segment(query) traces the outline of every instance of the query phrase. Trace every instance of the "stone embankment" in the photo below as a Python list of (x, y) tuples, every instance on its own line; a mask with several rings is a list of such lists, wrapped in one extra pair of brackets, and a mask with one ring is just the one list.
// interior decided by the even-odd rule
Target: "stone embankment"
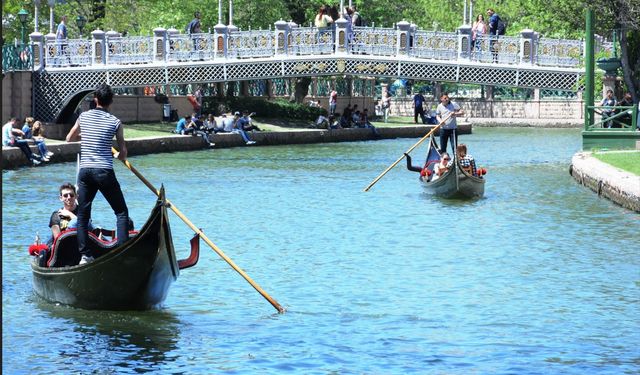
[(590, 152), (581, 152), (573, 155), (570, 171), (573, 178), (581, 184), (589, 188), (598, 194), (598, 196), (606, 198), (630, 210), (640, 212), (640, 176), (629, 173), (602, 162), (594, 157)]
[[(371, 129), (341, 129), (333, 130), (303, 129), (261, 132), (249, 133), (250, 138), (257, 143), (249, 147), (272, 145), (301, 144), (356, 141), (399, 138), (418, 138), (424, 136), (432, 129), (434, 125), (414, 125), (399, 127), (377, 128), (379, 135), (375, 136)], [(126, 140), (129, 156), (159, 153), (198, 150), (208, 148), (207, 143), (199, 136), (183, 136), (168, 133), (167, 136), (140, 138)], [(54, 153), (49, 163), (75, 161), (81, 145), (77, 142), (69, 143), (52, 141), (47, 143), (47, 148)], [(2, 147), (2, 169), (13, 169), (28, 165), (26, 158), (17, 147)], [(240, 134), (220, 133), (210, 137), (211, 141), (215, 143), (214, 149), (246, 146)], [(471, 124), (462, 122), (459, 126), (460, 134), (470, 134), (472, 130)], [(31, 146), (32, 151), (37, 154), (37, 147)]]

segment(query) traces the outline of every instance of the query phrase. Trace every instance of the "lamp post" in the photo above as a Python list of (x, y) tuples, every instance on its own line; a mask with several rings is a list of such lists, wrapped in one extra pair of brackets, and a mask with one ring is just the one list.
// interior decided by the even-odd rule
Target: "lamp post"
[(39, 7), (41, 0), (34, 0), (34, 32), (38, 32), (39, 26)]
[(18, 13), (18, 17), (20, 22), (21, 22), (22, 27), (21, 34), (22, 38), (21, 39), (23, 46), (25, 43), (25, 27), (29, 14), (25, 9), (21, 9)]
[(86, 18), (81, 15), (78, 15), (75, 21), (80, 33), (80, 38), (82, 38), (82, 35), (83, 29), (86, 24)]
[(50, 8), (50, 22), (49, 20), (50, 26), (49, 34), (53, 34), (54, 21), (54, 11), (53, 11), (55, 4), (55, 0), (48, 0), (48, 4)]

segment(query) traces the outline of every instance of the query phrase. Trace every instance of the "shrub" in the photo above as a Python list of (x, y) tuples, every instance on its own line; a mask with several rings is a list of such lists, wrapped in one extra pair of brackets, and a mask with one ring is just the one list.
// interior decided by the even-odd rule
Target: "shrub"
[(250, 112), (254, 112), (259, 116), (265, 118), (290, 119), (314, 121), (318, 116), (322, 114), (326, 115), (326, 110), (322, 108), (312, 107), (297, 103), (293, 103), (283, 99), (270, 100), (259, 98), (253, 98), (227, 97), (223, 98), (213, 97), (203, 97), (202, 113), (213, 113), (216, 115), (223, 113), (231, 113), (246, 110)]

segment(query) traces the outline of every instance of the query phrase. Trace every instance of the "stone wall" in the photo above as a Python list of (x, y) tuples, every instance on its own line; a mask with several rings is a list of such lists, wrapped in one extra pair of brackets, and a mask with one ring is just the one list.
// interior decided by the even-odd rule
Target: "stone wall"
[(31, 72), (4, 72), (4, 76), (2, 79), (2, 124), (6, 123), (11, 117), (15, 116), (22, 119), (32, 115), (32, 87)]
[[(492, 100), (467, 99), (454, 99), (458, 103), (465, 112), (465, 117), (480, 118), (498, 118), (537, 119), (569, 119), (576, 120), (583, 119), (584, 114), (583, 109), (584, 102), (580, 100)], [(400, 116), (413, 116), (413, 102), (411, 98), (405, 98), (401, 99), (393, 98), (391, 105), (391, 115)], [(435, 110), (437, 106), (438, 102), (431, 100), (427, 100), (425, 107)]]

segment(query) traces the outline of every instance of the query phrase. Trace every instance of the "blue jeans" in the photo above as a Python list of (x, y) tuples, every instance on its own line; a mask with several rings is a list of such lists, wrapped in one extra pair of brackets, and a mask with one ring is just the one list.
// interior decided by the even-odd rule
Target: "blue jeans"
[(34, 141), (39, 150), (40, 153), (42, 157), (46, 157), (47, 155), (48, 149), (47, 151), (46, 145), (44, 140), (36, 140)]
[(91, 214), (92, 203), (98, 191), (100, 191), (115, 213), (117, 221), (116, 228), (117, 242), (119, 246), (128, 240), (129, 219), (128, 210), (122, 191), (114, 173), (113, 169), (91, 168), (83, 168), (79, 170), (78, 179), (78, 189), (77, 238), (79, 251), (82, 255), (93, 256), (91, 250), (88, 246), (88, 233)]
[(24, 155), (30, 160), (41, 160), (41, 157), (39, 157), (33, 154), (29, 146), (29, 144), (27, 140), (16, 139), (12, 145), (10, 145), (16, 147), (20, 148)]

